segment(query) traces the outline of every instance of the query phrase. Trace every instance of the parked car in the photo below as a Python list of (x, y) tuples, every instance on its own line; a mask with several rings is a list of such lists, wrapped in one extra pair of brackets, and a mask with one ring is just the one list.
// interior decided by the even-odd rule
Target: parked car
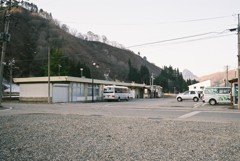
[(205, 102), (211, 104), (209, 105), (222, 104), (230, 104), (231, 102), (231, 88), (229, 87), (206, 87), (203, 92), (203, 98), (202, 100), (205, 104)]
[(176, 96), (177, 101), (180, 102), (184, 100), (193, 100), (194, 102), (198, 102), (201, 96), (201, 91), (186, 91), (183, 93), (181, 93)]

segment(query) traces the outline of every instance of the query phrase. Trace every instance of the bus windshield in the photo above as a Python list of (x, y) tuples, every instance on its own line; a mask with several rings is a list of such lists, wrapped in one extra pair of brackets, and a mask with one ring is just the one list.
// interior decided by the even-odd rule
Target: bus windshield
[(103, 93), (114, 93), (114, 88), (108, 87), (106, 89), (105, 87)]

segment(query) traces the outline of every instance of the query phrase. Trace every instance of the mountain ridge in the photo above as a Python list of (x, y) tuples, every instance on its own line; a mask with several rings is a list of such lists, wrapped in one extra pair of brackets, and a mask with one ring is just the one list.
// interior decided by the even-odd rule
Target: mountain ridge
[(182, 73), (183, 73), (183, 77), (185, 80), (189, 79), (193, 80), (194, 79), (200, 82), (207, 81), (205, 80), (209, 80), (211, 81), (211, 85), (214, 86), (225, 86), (226, 80), (226, 79), (230, 80), (236, 78), (237, 76), (237, 71), (234, 69), (228, 71), (228, 74), (226, 71), (222, 71), (209, 74), (205, 75), (199, 77), (195, 75), (188, 69), (184, 69)]
[[(126, 49), (121, 46), (115, 47), (108, 44), (109, 40), (103, 36), (101, 40), (95, 33), (89, 33), (90, 37), (81, 38), (73, 34), (69, 33), (69, 29), (66, 25), (58, 23), (58, 21), (53, 19), (51, 15), (43, 11), (40, 14), (35, 12), (30, 12), (26, 9), (19, 7), (12, 9), (11, 13), (16, 20), (17, 18), (17, 24), (11, 20), (10, 27), (11, 40), (7, 47), (6, 62), (15, 58), (15, 64), (13, 65), (18, 67), (18, 69), (14, 69), (13, 76), (16, 77), (27, 77), (46, 76), (48, 61), (48, 50), (50, 49), (51, 60), (56, 54), (60, 54), (59, 60), (51, 61), (51, 72), (55, 72), (55, 76), (59, 70), (59, 64), (61, 67), (61, 75), (69, 74), (65, 72), (71, 65), (71, 72), (69, 76), (80, 76), (80, 68), (84, 67), (83, 72), (83, 76), (87, 76), (86, 71), (91, 71), (91, 75), (88, 75), (88, 78), (101, 79), (106, 79), (120, 81), (131, 82), (136, 80), (136, 83), (144, 83), (148, 84), (150, 80), (150, 76), (153, 75), (157, 83), (161, 81), (165, 83), (165, 88), (173, 89), (172, 86), (177, 79), (172, 67), (165, 71), (174, 74), (163, 79), (157, 79), (164, 70), (150, 62), (148, 62), (146, 57), (142, 57), (138, 54)], [(139, 75), (141, 71), (146, 73), (144, 81), (139, 79)], [(188, 78), (197, 78), (194, 74), (189, 71), (185, 71), (184, 73), (188, 73)], [(130, 71), (138, 74), (136, 76), (131, 73), (135, 80), (129, 79), (129, 75)], [(8, 68), (4, 68), (5, 77), (9, 77), (8, 72), (9, 74)], [(96, 69), (93, 65), (93, 62), (98, 64), (100, 68)], [(0, 14), (0, 22), (4, 22), (2, 20), (4, 16)], [(0, 25), (0, 31), (3, 30), (4, 25)], [(178, 77), (182, 77), (181, 73)], [(180, 86), (178, 90), (182, 90)], [(182, 83), (177, 84), (184, 84), (183, 80)], [(60, 61), (62, 59), (65, 61)]]
[[(98, 41), (93, 41), (82, 39), (73, 35), (68, 32), (66, 26), (60, 24), (52, 18), (51, 14), (48, 14), (42, 11), (40, 15), (36, 12), (32, 12), (22, 7), (12, 8), (11, 13), (12, 17), (17, 20), (17, 25), (13, 20), (10, 24), (9, 32), (11, 35), (11, 40), (7, 47), (7, 51), (5, 60), (8, 61), (14, 58), (15, 60), (15, 65), (20, 69), (14, 73), (14, 77), (19, 77), (42, 76), (46, 75), (45, 71), (47, 64), (48, 52), (48, 48), (55, 49), (61, 49), (60, 51), (66, 59), (65, 63), (70, 62), (75, 69), (72, 72), (74, 76), (80, 76), (79, 63), (87, 68), (83, 69), (83, 74), (88, 68), (96, 79), (104, 79), (107, 74), (109, 79), (123, 81), (128, 81), (129, 61), (131, 62), (131, 66), (139, 70), (142, 66), (146, 66), (150, 74), (159, 75), (161, 71), (161, 68), (157, 66), (129, 50), (115, 47)], [(57, 73), (59, 64), (56, 64), (50, 68)], [(67, 67), (61, 64), (62, 68), (60, 69), (63, 75)], [(96, 69), (92, 64), (93, 62), (97, 63), (100, 68)], [(1, 13), (0, 17), (0, 21), (3, 22), (3, 16)], [(0, 31), (3, 31), (3, 25), (0, 25)], [(5, 67), (5, 73), (9, 73)], [(5, 77), (9, 77), (6, 74)]]
[(197, 81), (201, 82), (207, 80), (211, 80), (211, 85), (214, 86), (225, 86), (225, 83), (226, 79), (230, 80), (235, 78), (238, 76), (236, 75), (237, 73), (235, 69), (231, 69), (233, 70), (229, 70), (228, 73), (228, 75), (226, 71), (218, 72), (217, 72), (203, 76), (197, 78)]

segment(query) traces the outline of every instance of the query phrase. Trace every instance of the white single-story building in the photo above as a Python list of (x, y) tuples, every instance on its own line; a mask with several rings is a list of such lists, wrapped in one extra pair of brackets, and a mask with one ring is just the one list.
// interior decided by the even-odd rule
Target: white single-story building
[[(113, 85), (126, 86), (130, 89), (130, 93), (134, 95), (133, 98), (144, 98), (144, 96), (149, 94), (144, 92), (150, 87), (144, 84), (120, 82), (102, 80), (85, 78), (74, 77), (66, 76), (56, 76), (52, 77), (45, 77), (40, 77), (18, 78), (14, 78), (14, 82), (20, 86), (20, 90), (19, 101), (36, 101), (47, 102), (50, 94), (50, 102), (74, 102), (83, 101), (98, 100), (102, 100), (103, 89), (105, 85)], [(157, 88), (160, 90), (163, 88)], [(159, 91), (160, 94), (163, 91)]]
[(206, 80), (206, 81), (201, 82), (194, 84), (193, 84), (187, 87), (189, 87), (189, 90), (204, 91), (202, 90), (206, 87), (210, 87), (211, 85), (211, 81), (210, 80)]

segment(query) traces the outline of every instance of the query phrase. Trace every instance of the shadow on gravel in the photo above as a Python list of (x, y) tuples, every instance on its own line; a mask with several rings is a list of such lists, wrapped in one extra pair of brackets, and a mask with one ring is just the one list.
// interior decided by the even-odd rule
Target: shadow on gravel
[(0, 107), (0, 111), (3, 110), (11, 109), (8, 107)]

